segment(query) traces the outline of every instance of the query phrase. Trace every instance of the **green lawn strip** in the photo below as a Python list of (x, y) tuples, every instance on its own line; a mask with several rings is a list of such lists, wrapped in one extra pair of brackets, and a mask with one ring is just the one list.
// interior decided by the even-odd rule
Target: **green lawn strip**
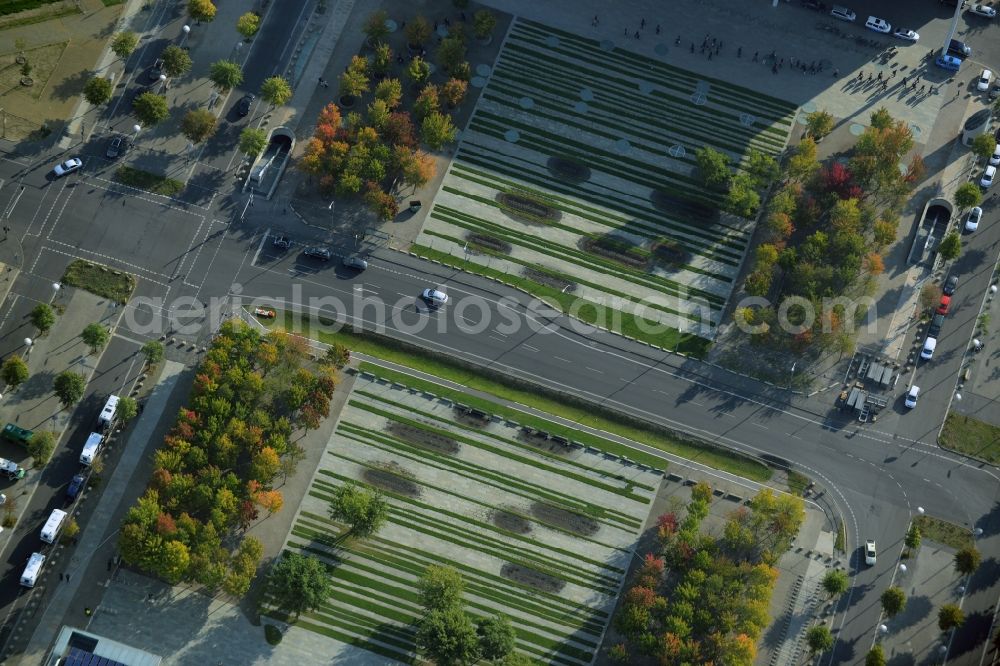
[[(491, 473), (481, 466), (470, 464), (453, 464), (464, 462), (454, 458), (437, 454), (416, 446), (411, 446), (399, 440), (388, 439), (369, 430), (347, 430), (341, 431), (337, 432), (346, 439), (360, 443), (366, 446), (422, 464), (434, 469), (453, 474), (459, 477), (478, 481), (482, 476), (496, 482), (485, 484), (503, 491), (512, 489), (531, 495), (539, 491), (537, 484), (517, 483), (509, 475)], [(641, 522), (626, 514), (605, 508), (604, 517), (617, 517), (621, 526), (627, 529), (638, 530), (641, 526)], [(559, 503), (567, 503), (566, 498)]]
[[(498, 442), (512, 446), (529, 456), (527, 457), (453, 431), (460, 428), (464, 433), (475, 435), (489, 435), (473, 428), (465, 428), (454, 422), (444, 422), (452, 428), (440, 428), (414, 420), (400, 414), (394, 415), (380, 410), (378, 415), (436, 434), (449, 437), (469, 446), (570, 479), (645, 505), (649, 500), (649, 496), (633, 493), (635, 484), (620, 475), (616, 477), (624, 487), (595, 479), (592, 474), (580, 474), (564, 467), (575, 467), (583, 471), (590, 471), (585, 465), (570, 462), (554, 454), (545, 455), (533, 447), (495, 436)], [(421, 380), (409, 374), (393, 371), (377, 364), (362, 362), (360, 369), (395, 383), (403, 384), (409, 388), (426, 392), (441, 388), (440, 384)], [(556, 492), (539, 484), (527, 482), (510, 475), (485, 469), (475, 463), (441, 456), (446, 465), (462, 466), (464, 470), (487, 473), (495, 480), (520, 484), (523, 489)], [(599, 515), (617, 514), (621, 519), (641, 525), (642, 521), (626, 513), (604, 508)], [(393, 407), (405, 409), (407, 406), (382, 398), (376, 394), (364, 392), (365, 396)], [(387, 443), (403, 442), (392, 436), (379, 433), (378, 436), (386, 439)], [(568, 502), (576, 502), (576, 498), (568, 493), (558, 493)], [(548, 463), (558, 463), (556, 467), (538, 464), (538, 457)], [(426, 450), (411, 446), (414, 451), (422, 452)], [(654, 490), (648, 486), (643, 486), (648, 491)], [(404, 380), (409, 380), (411, 384), (404, 384)], [(606, 440), (598, 439), (602, 444)]]
[(975, 543), (971, 530), (963, 526), (928, 515), (922, 515), (915, 517), (913, 522), (919, 528), (922, 539), (931, 540), (949, 546), (957, 550), (974, 547)]
[(263, 614), (279, 621), (292, 623), (296, 626), (350, 645), (378, 654), (382, 656), (409, 664), (417, 664), (416, 656), (395, 651), (365, 639), (367, 637), (358, 637), (337, 629), (307, 621), (303, 618), (308, 618), (313, 614), (307, 613), (302, 615), (298, 621), (293, 621), (288, 614), (280, 612), (267, 612)]
[[(629, 67), (629, 71), (647, 71), (651, 69), (663, 72), (663, 76), (681, 79), (684, 84), (692, 86), (701, 80), (706, 80), (724, 90), (756, 100), (760, 103), (774, 109), (773, 113), (776, 121), (795, 111), (797, 107), (786, 100), (717, 79), (707, 78), (702, 75), (640, 55), (618, 49), (610, 53), (603, 51), (597, 41), (520, 17), (511, 31), (511, 41), (524, 40), (528, 38), (535, 39), (539, 48), (547, 49), (551, 48), (536, 40), (551, 35), (559, 36), (561, 43), (574, 46), (572, 53), (593, 53), (598, 58), (623, 60)], [(638, 65), (636, 70), (630, 69)]]
[[(693, 106), (690, 99), (691, 89), (677, 91), (676, 96), (669, 90), (654, 90), (648, 95), (641, 93), (633, 82), (626, 84), (612, 84), (596, 72), (579, 72), (563, 61), (550, 59), (535, 52), (525, 51), (518, 53), (516, 49), (508, 49), (494, 68), (488, 92), (508, 92), (516, 99), (529, 94), (536, 103), (564, 115), (573, 116), (658, 144), (688, 140), (701, 145), (709, 145), (742, 155), (749, 146), (774, 156), (781, 152), (786, 134), (774, 137), (757, 132), (739, 123), (739, 111), (710, 102), (702, 107)], [(578, 84), (591, 86), (602, 93), (588, 104), (588, 114), (578, 115), (570, 110), (578, 92), (561, 85), (570, 77)], [(672, 124), (658, 122), (657, 118), (671, 118)], [(539, 90), (551, 98), (539, 98)], [(693, 163), (692, 158), (682, 158)]]
[[(503, 160), (515, 160), (516, 164), (504, 169), (505, 162), (498, 161), (495, 150), (476, 144), (473, 139), (465, 138), (459, 156), (453, 164), (451, 174), (459, 178), (498, 190), (525, 190), (560, 204), (560, 209), (611, 229), (635, 228), (648, 238), (656, 238), (667, 233), (683, 233), (686, 237), (678, 239), (700, 249), (700, 253), (722, 263), (729, 263), (726, 259), (739, 260), (746, 243), (738, 240), (747, 233), (718, 221), (709, 228), (703, 229), (673, 218), (666, 218), (650, 205), (649, 209), (638, 209), (632, 195), (621, 193), (622, 200), (609, 200), (612, 194), (597, 194), (593, 188), (609, 189), (605, 186), (587, 181), (586, 187), (560, 182), (552, 177), (548, 169), (525, 158), (504, 154)], [(608, 208), (630, 211), (628, 217), (609, 213)], [(534, 190), (524, 185), (527, 180), (546, 190)], [(602, 205), (601, 209), (582, 204), (583, 200)], [(519, 180), (506, 179), (497, 174), (505, 174)], [(562, 192), (571, 196), (559, 196), (554, 192)], [(484, 166), (478, 170), (469, 164)]]
[[(383, 582), (387, 578), (407, 585), (408, 581), (396, 578), (384, 571), (369, 567), (359, 567), (371, 572), (372, 577), (345, 570), (338, 566), (332, 576), (338, 579), (346, 580), (363, 589), (392, 590), (392, 596), (417, 601), (419, 597), (414, 583), (409, 589), (387, 585)], [(519, 638), (530, 643), (576, 657), (589, 660), (590, 653), (583, 649), (564, 644), (561, 640), (551, 638), (529, 630), (529, 627), (556, 634), (561, 632), (556, 629), (527, 621), (517, 616), (510, 616)], [(405, 624), (411, 624), (416, 621), (417, 616), (398, 612), (395, 608), (373, 603), (370, 597), (351, 593), (342, 587), (337, 591), (341, 596), (340, 600), (345, 601), (356, 607)], [(466, 608), (480, 611), (483, 616), (491, 615), (495, 612), (493, 608), (474, 600), (463, 599)], [(328, 557), (328, 552), (306, 544), (295, 544), (302, 551)], [(316, 616), (313, 612), (309, 616)]]
[(136, 285), (136, 279), (131, 274), (96, 263), (80, 259), (76, 259), (68, 265), (61, 280), (62, 283), (77, 287), (121, 304), (127, 302)]
[(800, 497), (804, 496), (805, 490), (810, 482), (809, 477), (794, 470), (787, 470), (787, 483), (789, 491), (792, 494)]
[(939, 438), (939, 443), (945, 448), (995, 464), (1000, 463), (1000, 428), (992, 424), (950, 411), (947, 416), (944, 427)]
[(128, 166), (121, 166), (115, 172), (114, 176), (115, 180), (125, 185), (148, 191), (154, 193), (169, 196), (175, 195), (184, 189), (184, 182)]
[[(499, 603), (511, 603), (503, 599), (511, 599), (528, 607), (551, 608), (558, 618), (570, 617), (585, 624), (589, 623), (602, 626), (609, 617), (608, 613), (579, 602), (521, 584), (499, 575), (477, 569), (455, 560), (452, 565), (463, 574), (467, 585), (479, 585), (489, 598), (493, 598)], [(364, 541), (352, 542), (351, 551), (363, 553), (369, 558), (392, 564), (402, 571), (410, 570), (415, 577), (420, 577), (427, 565), (451, 562), (448, 558), (373, 535)], [(311, 520), (324, 527), (318, 529), (327, 533), (331, 530), (343, 531), (339, 525), (327, 517), (307, 511), (302, 511), (298, 520)], [(335, 547), (334, 540), (324, 536), (320, 541)], [(543, 615), (549, 611), (531, 612), (537, 615)], [(546, 601), (552, 606), (540, 606)], [(489, 596), (500, 593), (500, 597)], [(509, 594), (501, 590), (510, 590)]]
[[(477, 552), (491, 555), (501, 560), (524, 565), (543, 572), (571, 583), (614, 596), (617, 581), (613, 578), (576, 570), (571, 565), (545, 558), (544, 554), (511, 546), (497, 539), (483, 535), (466, 533), (454, 526), (434, 521), (433, 518), (394, 505), (389, 507), (389, 520), (403, 527), (451, 544)], [(333, 486), (325, 487), (323, 483), (317, 480), (309, 494), (320, 499), (328, 501), (333, 499)], [(396, 494), (385, 492), (388, 497), (399, 498)]]
[[(480, 263), (462, 259), (449, 253), (415, 243), (410, 249), (416, 255), (467, 272), (495, 278), (505, 284), (521, 289), (551, 306), (585, 323), (668, 350), (680, 352), (700, 359), (706, 354), (711, 341), (693, 334), (682, 332), (665, 324), (623, 310), (619, 310), (593, 302), (500, 270), (491, 268)], [(657, 310), (666, 310), (652, 304), (641, 302), (615, 291), (603, 288), (604, 293)], [(431, 231), (424, 230), (425, 235), (463, 245), (462, 239)], [(508, 261), (526, 266), (532, 266), (531, 262), (505, 257)], [(574, 284), (588, 286), (592, 284), (571, 275)], [(712, 328), (716, 326), (715, 322), (709, 321), (705, 324)]]
[[(545, 499), (581, 512), (603, 522), (610, 515), (606, 508), (579, 499), (569, 494), (544, 487), (538, 484), (521, 483), (513, 486), (512, 492), (530, 499)], [(461, 443), (476, 445), (475, 440), (470, 443), (469, 438), (402, 417), (370, 405), (351, 400), (349, 404), (354, 407), (434, 433), (450, 437)], [(535, 467), (541, 471), (559, 475), (599, 487), (598, 483), (587, 483), (587, 477), (511, 453), (506, 453), (504, 457), (517, 462)], [(625, 518), (631, 523), (640, 523), (635, 518), (619, 513), (616, 517), (620, 519)], [(503, 484), (491, 483), (494, 488), (507, 489)], [(499, 452), (496, 448), (483, 444), (484, 449)]]
[[(481, 368), (463, 365), (452, 358), (386, 337), (378, 337), (368, 332), (359, 333), (344, 328), (335, 332), (319, 331), (316, 338), (327, 344), (340, 343), (351, 349), (463, 385), (466, 389), (488, 393), (500, 399), (522, 404), (597, 430), (614, 433), (619, 436), (759, 482), (765, 482), (771, 478), (771, 470), (760, 462), (712, 446), (663, 432), (654, 426), (603, 408), (599, 405), (569, 395), (556, 397), (544, 388), (497, 373), (492, 373)], [(550, 422), (510, 407), (496, 405), (491, 411), (526, 425), (532, 425), (531, 420), (536, 419), (552, 426), (539, 428), (556, 435), (563, 435), (584, 443), (589, 433)], [(629, 458), (652, 467), (665, 468), (668, 461), (608, 440), (602, 440), (607, 442), (603, 449), (608, 453)], [(295, 313), (285, 313), (279, 324), (291, 330), (304, 330), (303, 335), (309, 336), (308, 322), (295, 320)], [(435, 393), (449, 388), (441, 385)]]
[[(487, 437), (498, 443), (586, 472), (591, 472), (592, 468), (585, 464), (566, 457), (533, 447), (485, 430), (459, 424), (449, 419), (425, 412), (422, 416), (450, 426), (454, 426), (481, 436)], [(648, 496), (631, 494), (630, 488), (637, 488), (653, 493), (656, 488), (627, 478), (625, 488), (619, 488), (616, 493), (642, 503), (648, 502)], [(363, 389), (355, 388), (353, 392), (399, 408), (406, 408), (407, 405), (393, 401), (381, 395), (369, 392)], [(423, 449), (407, 445), (410, 448)], [(388, 369), (381, 366), (377, 366), (381, 369)], [(434, 383), (435, 388), (441, 385)], [(405, 375), (408, 379), (413, 376)]]
[[(717, 294), (684, 285), (674, 280), (633, 268), (595, 254), (543, 238), (544, 229), (540, 228), (538, 235), (516, 230), (495, 222), (474, 216), (462, 210), (441, 204), (436, 204), (433, 211), (435, 219), (441, 219), (474, 231), (483, 230), (495, 236), (576, 265), (677, 296), (699, 296), (716, 305), (721, 305), (726, 300)], [(454, 192), (471, 199), (478, 197), (479, 202), (499, 210), (499, 203), (477, 195)], [(726, 282), (733, 282), (731, 277), (715, 274), (709, 274), (715, 279)], [(580, 237), (595, 235), (576, 232)], [(666, 306), (659, 306), (665, 310), (673, 310)], [(672, 312), (684, 316), (684, 312)]]

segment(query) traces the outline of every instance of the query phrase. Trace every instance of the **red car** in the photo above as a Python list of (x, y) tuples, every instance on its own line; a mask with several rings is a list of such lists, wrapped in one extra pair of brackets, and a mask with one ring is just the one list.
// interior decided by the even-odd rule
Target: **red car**
[(259, 307), (255, 307), (254, 314), (257, 316), (264, 318), (275, 318), (276, 314), (275, 310), (271, 308)]
[(948, 295), (944, 295), (941, 299), (940, 303), (936, 311), (937, 314), (943, 315), (947, 315), (949, 311), (951, 299), (952, 297)]

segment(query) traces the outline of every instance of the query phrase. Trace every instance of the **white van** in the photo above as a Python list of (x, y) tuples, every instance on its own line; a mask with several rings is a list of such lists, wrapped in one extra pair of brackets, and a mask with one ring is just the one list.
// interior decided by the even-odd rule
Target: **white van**
[(920, 357), (925, 360), (931, 360), (936, 347), (937, 340), (933, 337), (928, 337), (925, 341), (924, 346), (920, 354)]
[(43, 554), (35, 552), (31, 555), (20, 579), (20, 585), (30, 588), (34, 587), (46, 558)]
[(98, 428), (103, 431), (110, 427), (114, 420), (119, 400), (119, 396), (111, 395), (108, 399), (100, 414), (98, 421)]
[(54, 509), (51, 513), (43, 527), (40, 534), (41, 540), (50, 544), (54, 543), (65, 522), (67, 515), (65, 511), (58, 509)]
[(81, 464), (88, 466), (92, 464), (95, 458), (101, 450), (103, 442), (103, 436), (99, 433), (91, 433), (88, 438), (79, 459)]

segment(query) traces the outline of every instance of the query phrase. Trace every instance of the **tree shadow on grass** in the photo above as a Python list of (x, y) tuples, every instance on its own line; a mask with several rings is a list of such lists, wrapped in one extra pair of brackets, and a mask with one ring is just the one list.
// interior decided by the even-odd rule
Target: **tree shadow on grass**
[(50, 96), (58, 100), (64, 101), (82, 94), (85, 84), (96, 75), (90, 70), (77, 71), (69, 77), (65, 78), (50, 88)]

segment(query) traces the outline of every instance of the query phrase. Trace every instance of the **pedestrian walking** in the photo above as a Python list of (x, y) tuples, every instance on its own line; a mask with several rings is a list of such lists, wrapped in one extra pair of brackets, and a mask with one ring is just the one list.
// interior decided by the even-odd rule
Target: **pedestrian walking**
[(644, 18), (642, 18), (640, 24), (640, 28), (643, 29), (645, 28), (645, 23), (646, 23)]
[(882, 80), (882, 71), (878, 72), (877, 80), (880, 81)]
[(64, 574), (62, 573), (60, 573), (59, 576), (60, 581), (63, 581), (64, 579)]
[(681, 41), (681, 37), (682, 36), (678, 35), (675, 41), (675, 46), (679, 46)]
[(708, 54), (708, 60), (711, 60), (713, 55), (712, 51), (709, 51)]
[(752, 62), (758, 62), (759, 51), (755, 51), (754, 56), (753, 54)]
[(707, 37), (703, 40), (702, 47), (703, 49), (707, 47), (708, 43), (708, 39)]
[(659, 35), (661, 31), (661, 27), (660, 24), (657, 24), (655, 30), (655, 34), (658, 35)]
[(857, 77), (859, 81), (863, 80), (863, 78), (864, 74), (862, 70), (858, 73), (858, 77)]
[(903, 77), (902, 82), (902, 86), (905, 88), (907, 85), (907, 77)]
[(897, 71), (893, 71), (891, 76), (890, 79), (893, 78), (895, 78), (898, 72)]
[(833, 76), (834, 78), (838, 78), (839, 76), (839, 70), (837, 69), (836, 68), (833, 72)]
[(329, 84), (327, 83), (323, 77), (319, 77), (318, 82), (319, 80), (319, 85), (325, 88), (329, 88)]
[(692, 42), (690, 46), (690, 53), (693, 54), (694, 54), (695, 50), (694, 43)]
[(640, 32), (637, 30), (635, 33), (634, 38), (637, 40), (641, 39), (640, 38)]
[(625, 31), (625, 36), (628, 37), (629, 35), (629, 30), (626, 26)]
[(742, 57), (742, 47), (739, 47), (737, 53), (737, 57), (740, 58)]

